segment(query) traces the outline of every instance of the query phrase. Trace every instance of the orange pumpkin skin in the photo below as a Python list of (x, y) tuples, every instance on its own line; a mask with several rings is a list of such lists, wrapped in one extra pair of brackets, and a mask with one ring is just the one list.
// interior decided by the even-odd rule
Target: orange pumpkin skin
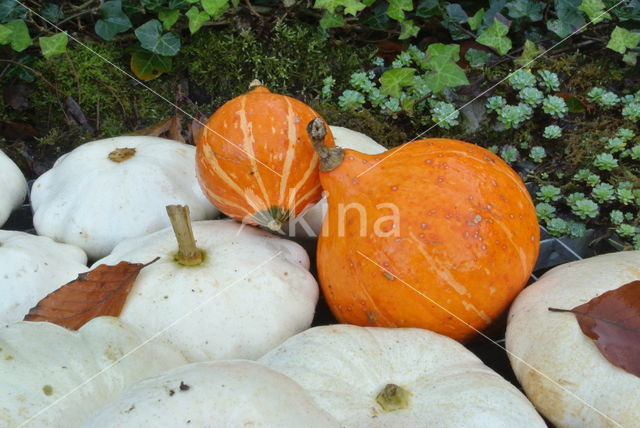
[[(489, 151), (469, 143), (445, 139), (426, 139), (409, 143), (379, 155), (370, 156), (344, 149), (344, 160), (336, 169), (320, 173), (321, 182), (328, 195), (328, 212), (318, 244), (317, 264), (320, 282), (327, 302), (340, 322), (368, 326), (425, 328), (464, 342), (486, 327), (499, 316), (527, 282), (538, 256), (539, 228), (533, 203), (521, 179), (506, 163)], [(398, 207), (395, 215), (392, 206)]]
[[(318, 157), (309, 141), (306, 124), (320, 115), (302, 102), (286, 96), (272, 93), (261, 85), (225, 103), (210, 117), (197, 143), (196, 158), (196, 171), (201, 188), (209, 200), (227, 215), (237, 220), (278, 230), (289, 217), (298, 214), (309, 205), (316, 203), (321, 198), (322, 192), (318, 175)], [(326, 145), (333, 145), (333, 137), (329, 133)]]

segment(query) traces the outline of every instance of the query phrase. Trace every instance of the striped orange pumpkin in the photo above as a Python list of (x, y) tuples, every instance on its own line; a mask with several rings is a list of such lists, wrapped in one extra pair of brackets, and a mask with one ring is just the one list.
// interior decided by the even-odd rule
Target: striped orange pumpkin
[[(227, 215), (237, 220), (278, 231), (289, 217), (297, 215), (308, 206), (317, 202), (322, 194), (318, 173), (319, 158), (311, 144), (305, 126), (319, 114), (302, 102), (290, 97), (272, 93), (256, 81), (249, 92), (227, 102), (214, 113), (206, 124), (197, 145), (196, 166), (199, 183), (208, 199)], [(328, 145), (333, 146), (333, 137), (328, 135)]]

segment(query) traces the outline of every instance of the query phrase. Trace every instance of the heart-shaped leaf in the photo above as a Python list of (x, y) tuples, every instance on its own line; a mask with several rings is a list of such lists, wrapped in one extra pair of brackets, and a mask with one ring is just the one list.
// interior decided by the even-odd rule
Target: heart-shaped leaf
[(380, 76), (381, 89), (380, 87), (382, 93), (394, 97), (399, 98), (403, 87), (413, 85), (414, 81), (414, 75), (416, 70), (413, 68), (399, 68), (387, 70)]
[(130, 68), (138, 79), (145, 81), (153, 80), (163, 74), (171, 71), (172, 67), (172, 58), (170, 57), (158, 55), (148, 51), (139, 50), (132, 53)]
[(168, 56), (174, 56), (179, 52), (181, 44), (179, 36), (176, 34), (171, 32), (163, 34), (162, 25), (158, 20), (153, 19), (135, 29), (135, 34), (143, 48), (159, 55)]
[(132, 27), (131, 22), (126, 14), (122, 10), (122, 5), (120, 0), (111, 0), (104, 2), (100, 9), (102, 18), (97, 21), (95, 25), (95, 33), (105, 40), (110, 41), (118, 34), (128, 30)]
[(64, 53), (66, 49), (68, 41), (67, 32), (62, 32), (49, 37), (39, 37), (39, 43), (43, 56), (47, 58)]
[(640, 281), (634, 281), (618, 288), (604, 293), (584, 304), (578, 306), (570, 310), (549, 308), (550, 311), (559, 312), (570, 312), (574, 314), (583, 333), (594, 341), (598, 349), (607, 360), (614, 365), (628, 372), (640, 377)]

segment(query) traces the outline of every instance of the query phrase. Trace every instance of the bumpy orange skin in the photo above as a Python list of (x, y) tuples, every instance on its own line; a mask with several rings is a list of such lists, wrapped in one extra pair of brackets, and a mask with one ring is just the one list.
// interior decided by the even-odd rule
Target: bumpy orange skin
[[(338, 321), (364, 326), (417, 327), (432, 330), (464, 342), (497, 318), (527, 282), (538, 256), (539, 228), (533, 203), (519, 176), (505, 163), (491, 152), (469, 143), (445, 139), (427, 139), (409, 143), (379, 155), (371, 156), (345, 149), (345, 159), (339, 167), (320, 176), (323, 187), (328, 193), (329, 209), (318, 244), (318, 269), (320, 282), (326, 299)], [(362, 212), (366, 213), (364, 231), (361, 235)], [(357, 176), (384, 158), (381, 163), (359, 177)], [(396, 216), (390, 206), (398, 207)], [(356, 204), (363, 208), (359, 213)]]
[[(201, 188), (210, 201), (226, 214), (234, 219), (256, 225), (268, 226), (269, 221), (285, 221), (287, 216), (300, 213), (305, 207), (319, 201), (322, 193), (318, 175), (318, 157), (311, 144), (305, 126), (319, 115), (307, 105), (293, 98), (272, 93), (264, 87), (256, 87), (248, 93), (232, 99), (217, 110), (208, 121), (198, 142), (196, 154), (196, 171)], [(333, 137), (328, 133), (327, 145), (333, 145)]]

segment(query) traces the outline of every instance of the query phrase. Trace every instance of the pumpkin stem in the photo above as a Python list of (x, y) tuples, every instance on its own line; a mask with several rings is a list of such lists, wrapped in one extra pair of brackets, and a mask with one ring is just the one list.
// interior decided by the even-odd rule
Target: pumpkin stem
[(135, 156), (136, 152), (136, 148), (118, 148), (109, 153), (108, 159), (114, 162), (119, 163), (123, 162)]
[(400, 386), (393, 384), (387, 384), (378, 394), (376, 397), (376, 401), (386, 413), (387, 412), (409, 408), (409, 398), (411, 394), (408, 390)]
[(338, 167), (342, 162), (344, 158), (344, 152), (342, 148), (338, 147), (330, 147), (325, 144), (324, 141), (326, 134), (326, 128), (323, 120), (319, 118), (315, 118), (307, 125), (307, 131), (310, 137), (313, 146), (320, 158), (319, 170), (325, 172), (330, 171)]
[(192, 266), (199, 265), (203, 260), (203, 254), (201, 250), (197, 248), (191, 225), (188, 206), (172, 205), (168, 205), (166, 208), (168, 214), (178, 243), (179, 250), (174, 259), (179, 263), (186, 266)]

